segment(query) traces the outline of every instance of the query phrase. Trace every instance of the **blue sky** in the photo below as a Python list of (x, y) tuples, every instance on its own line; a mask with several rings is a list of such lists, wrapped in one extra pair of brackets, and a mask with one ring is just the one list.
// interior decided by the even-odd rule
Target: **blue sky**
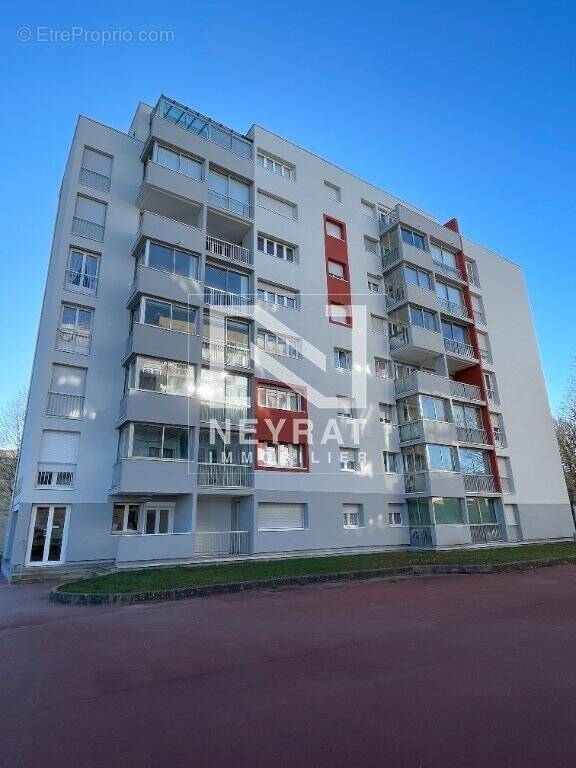
[[(11, 373), (0, 382), (0, 402), (28, 383), (59, 187), (78, 113), (125, 130), (139, 99), (153, 104), (163, 92), (243, 132), (255, 121), (430, 212), (443, 221), (456, 215), (465, 234), (524, 266), (552, 405), (559, 404), (576, 350), (574, 240), (576, 8), (573, 2), (484, 2), (472, 11), (472, 4), (458, 2), (364, 3), (359, 6), (337, 2), (247, 3), (151, 3), (144, 0), (136, 4), (104, 2), (89, 10), (64, 1), (57, 8), (36, 2), (8, 5), (3, 13), (2, 44), (4, 71), (4, 179), (0, 194), (4, 225), (0, 266), (0, 299), (7, 322), (0, 344)], [(75, 27), (91, 30), (173, 30), (172, 43), (49, 42), (36, 39), (49, 29), (70, 30)], [(31, 41), (18, 42), (17, 29), (30, 28)]]

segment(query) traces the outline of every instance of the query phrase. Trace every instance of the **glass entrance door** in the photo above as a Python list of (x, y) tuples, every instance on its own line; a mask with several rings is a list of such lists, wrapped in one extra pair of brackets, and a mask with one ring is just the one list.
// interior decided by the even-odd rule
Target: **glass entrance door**
[(64, 543), (67, 530), (69, 511), (67, 507), (58, 505), (51, 506), (47, 505), (38, 505), (33, 512), (33, 520), (28, 552), (28, 563), (33, 564), (57, 564), (64, 561)]

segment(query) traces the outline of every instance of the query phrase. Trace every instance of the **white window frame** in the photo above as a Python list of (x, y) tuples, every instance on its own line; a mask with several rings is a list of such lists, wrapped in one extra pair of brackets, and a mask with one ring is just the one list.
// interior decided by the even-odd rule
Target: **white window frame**
[[(265, 329), (261, 328), (257, 330), (257, 345), (258, 349), (269, 354), (290, 359), (300, 359), (301, 355), (301, 339), (279, 335)], [(284, 346), (286, 350), (286, 355), (278, 351), (279, 344)], [(275, 351), (268, 350), (269, 343), (274, 345)], [(289, 354), (291, 349), (295, 354)]]
[[(151, 327), (158, 328), (164, 331), (169, 331), (175, 333), (180, 333), (191, 336), (198, 335), (198, 322), (199, 312), (198, 307), (190, 305), (182, 304), (165, 299), (146, 295), (141, 297), (137, 305), (138, 309), (134, 316), (139, 318), (133, 321)], [(170, 305), (170, 328), (165, 328), (145, 321), (146, 307), (147, 300), (160, 303)], [(190, 331), (182, 331), (172, 327), (173, 319), (173, 310), (174, 306), (186, 309), (194, 312), (194, 329)]]
[[(50, 504), (37, 504), (33, 505), (29, 527), (25, 561), (27, 566), (36, 567), (56, 566), (65, 562), (71, 509), (70, 505), (54, 503)], [(37, 511), (39, 507), (49, 507), (49, 513), (47, 523), (47, 535), (44, 544), (43, 557), (41, 561), (31, 561), (31, 554)], [(50, 561), (46, 559), (46, 555), (49, 550), (53, 525), (54, 509), (57, 507), (65, 507), (65, 512), (64, 527), (63, 532), (60, 559), (56, 561)]]
[[(265, 287), (257, 286), (257, 296), (258, 300), (273, 304), (277, 306), (282, 306), (289, 309), (296, 310), (300, 309), (300, 293), (292, 290), (274, 286)], [(284, 293), (283, 290), (288, 291), (291, 293)], [(275, 290), (270, 290), (271, 287)]]
[[(360, 504), (355, 505), (349, 504), (343, 504), (342, 514), (343, 520), (343, 529), (349, 530), (360, 529), (364, 527), (363, 512), (363, 506)], [(353, 506), (360, 507), (355, 511), (351, 511), (344, 509), (349, 506)]]
[[(196, 365), (160, 358), (154, 358), (144, 355), (137, 355), (131, 362), (127, 369), (127, 390), (136, 390), (171, 396), (184, 397), (191, 396), (195, 390)], [(188, 390), (187, 394), (165, 390), (153, 390), (139, 387), (139, 380), (142, 368), (147, 362), (150, 364), (156, 364), (161, 367), (173, 365), (186, 367), (186, 381)]]
[[(97, 296), (97, 292), (100, 273), (101, 258), (101, 254), (71, 246), (68, 252), (68, 260), (65, 275), (65, 279), (64, 288), (68, 290), (85, 295)], [(69, 277), (72, 273), (71, 266), (71, 261), (73, 252), (82, 255), (82, 262), (81, 271), (76, 273), (80, 276), (82, 283), (88, 277), (95, 282), (93, 288), (69, 282)], [(87, 257), (95, 259), (97, 265), (96, 274), (93, 276), (88, 276), (86, 272), (86, 265)]]
[[(142, 509), (141, 504), (137, 502), (115, 502), (112, 506), (112, 517), (110, 534), (114, 536), (129, 535), (138, 535), (141, 529)], [(117, 531), (113, 530), (114, 510), (117, 507), (123, 507), (123, 520), (122, 529)], [(138, 508), (138, 512), (136, 525), (136, 529), (132, 530), (127, 528), (127, 524), (129, 516), (129, 509), (134, 506)]]
[[(147, 238), (145, 242), (143, 250), (138, 253), (137, 262), (137, 268), (141, 263), (148, 268), (162, 273), (174, 275), (178, 277), (199, 282), (200, 280), (200, 268), (201, 258), (199, 253), (181, 248), (177, 248), (171, 245), (152, 239)], [(166, 270), (150, 264), (150, 247), (151, 243), (171, 251), (173, 264), (172, 270)], [(184, 275), (175, 271), (175, 261), (177, 252), (190, 257), (191, 261), (196, 264), (196, 276)]]
[[(161, 167), (200, 182), (205, 182), (205, 163), (198, 158), (183, 152), (178, 151), (159, 142), (154, 142), (153, 150), (151, 158), (154, 163)], [(178, 160), (178, 170), (165, 165), (158, 160), (158, 149), (161, 149), (175, 156)], [(182, 170), (182, 157), (200, 167), (199, 168), (200, 176), (198, 177), (189, 174)]]
[[(192, 435), (192, 428), (185, 425), (161, 424), (155, 424), (148, 422), (128, 422), (119, 432), (117, 460), (120, 461), (129, 459), (134, 460), (172, 462), (188, 462), (190, 459)], [(149, 426), (160, 427), (162, 430), (162, 437), (159, 456), (133, 456), (134, 428), (136, 423), (143, 426)], [(179, 428), (188, 430), (188, 443), (187, 448), (189, 456), (185, 458), (171, 458), (163, 456), (165, 433), (165, 428)], [(126, 455), (122, 455), (120, 450), (122, 442), (123, 435), (126, 435), (125, 443)]]
[(383, 456), (384, 474), (400, 474), (400, 455), (398, 452), (390, 451), (383, 451)]
[[(297, 264), (297, 248), (293, 245), (268, 236), (258, 232), (257, 237), (257, 250), (262, 253), (272, 256), (288, 263)], [(288, 258), (288, 251), (291, 251), (292, 258)], [(260, 241), (262, 241), (262, 248), (260, 248)]]
[[(301, 394), (295, 390), (291, 389), (288, 387), (275, 387), (264, 384), (259, 384), (257, 388), (257, 400), (258, 406), (280, 410), (285, 410), (291, 412), (302, 412), (301, 401)], [(291, 402), (289, 395), (295, 395), (297, 408), (283, 408), (278, 405), (279, 399), (279, 394), (288, 394), (287, 402)], [(268, 405), (268, 400), (273, 397), (277, 405)], [(263, 394), (264, 404), (260, 402), (261, 391)]]
[(289, 164), (284, 161), (280, 161), (271, 156), (264, 151), (258, 149), (257, 154), (257, 164), (266, 169), (288, 180), (295, 181), (295, 167)]
[[(268, 441), (260, 441), (257, 446), (258, 456), (258, 463), (260, 466), (277, 468), (283, 470), (300, 470), (304, 468), (304, 452), (301, 444), (283, 442), (275, 443)], [(297, 459), (298, 464), (292, 464), (288, 465), (280, 463), (280, 449), (284, 446), (288, 446), (296, 449)], [(263, 457), (274, 455), (274, 462), (263, 460)]]
[[(352, 370), (352, 354), (350, 350), (346, 350), (341, 348), (334, 348), (334, 367), (338, 370), (345, 370), (349, 371)], [(340, 365), (342, 359), (346, 359), (346, 365)]]
[[(403, 527), (403, 511), (396, 511), (390, 512), (389, 510), (388, 515), (388, 521), (390, 527)], [(399, 516), (399, 522), (396, 520)]]
[(341, 472), (356, 473), (360, 471), (360, 467), (357, 448), (352, 448), (340, 447), (339, 452), (339, 458), (340, 470)]
[[(154, 503), (150, 502), (144, 506), (140, 513), (142, 518), (140, 535), (145, 536), (160, 536), (173, 534), (175, 504), (171, 503)], [(163, 510), (168, 512), (168, 530), (162, 533), (159, 531), (160, 519), (160, 514)], [(155, 531), (152, 533), (146, 533), (146, 526), (148, 514), (155, 511)]]

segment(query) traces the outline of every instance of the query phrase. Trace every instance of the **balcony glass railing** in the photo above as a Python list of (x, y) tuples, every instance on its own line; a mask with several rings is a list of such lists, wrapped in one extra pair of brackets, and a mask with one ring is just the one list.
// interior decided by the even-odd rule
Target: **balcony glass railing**
[(156, 114), (192, 133), (202, 137), (230, 151), (247, 158), (252, 158), (252, 142), (234, 131), (162, 95), (155, 109)]
[(483, 400), (481, 389), (479, 386), (451, 380), (450, 383), (451, 391), (451, 395), (458, 398), (481, 401)]
[(399, 438), (401, 442), (403, 442), (421, 439), (423, 436), (423, 425), (421, 420), (418, 420), (409, 422), (399, 425)]
[(233, 198), (212, 189), (208, 189), (208, 203), (228, 211), (246, 218), (252, 218), (253, 214), (252, 204)]

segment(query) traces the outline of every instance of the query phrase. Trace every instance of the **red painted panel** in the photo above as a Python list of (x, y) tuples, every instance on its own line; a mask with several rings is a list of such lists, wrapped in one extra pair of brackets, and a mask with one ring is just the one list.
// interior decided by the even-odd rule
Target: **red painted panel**
[[(351, 304), (351, 293), (349, 277), (349, 270), (346, 227), (344, 222), (324, 214), (323, 219), (327, 281), (327, 296), (328, 304), (335, 303), (349, 308)], [(344, 266), (344, 279), (338, 279), (328, 274), (328, 261), (338, 262)], [(341, 227), (342, 238), (336, 238), (326, 233), (326, 222), (331, 222)], [(346, 323), (338, 323), (329, 317), (329, 321), (333, 323), (352, 327), (352, 319), (350, 310), (347, 310)]]

